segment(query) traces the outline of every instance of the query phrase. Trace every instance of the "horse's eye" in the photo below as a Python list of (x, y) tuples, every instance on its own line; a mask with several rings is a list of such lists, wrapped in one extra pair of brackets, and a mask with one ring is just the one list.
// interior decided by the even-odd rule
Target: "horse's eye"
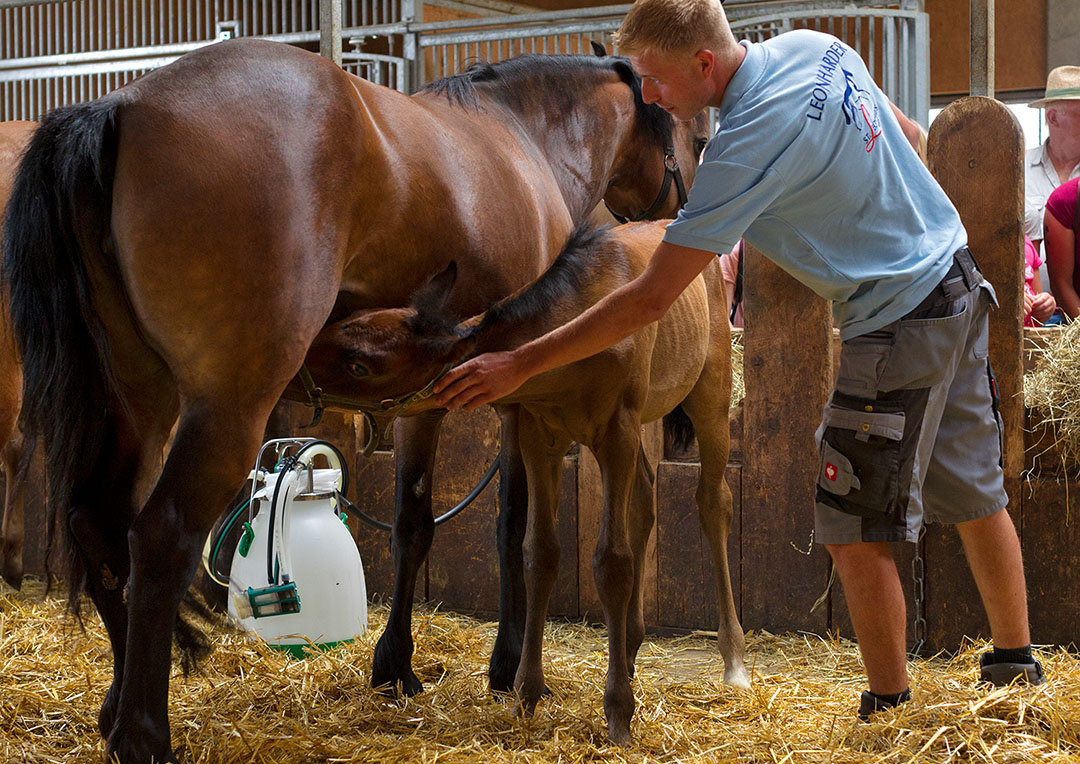
[(355, 362), (348, 365), (348, 370), (350, 375), (354, 378), (361, 379), (368, 376), (370, 374), (370, 370), (363, 363)]
[(699, 158), (707, 145), (709, 139), (702, 137), (695, 139), (694, 143), (694, 147), (695, 157)]

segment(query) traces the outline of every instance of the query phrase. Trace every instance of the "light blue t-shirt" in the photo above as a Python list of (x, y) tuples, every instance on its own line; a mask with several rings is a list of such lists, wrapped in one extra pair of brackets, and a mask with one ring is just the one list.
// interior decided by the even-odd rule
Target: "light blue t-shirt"
[(951, 266), (953, 253), (967, 243), (967, 234), (954, 207), (908, 143), (887, 101), (855, 51), (834, 37), (807, 29), (786, 33), (759, 44), (743, 42), (748, 52), (721, 99), (719, 129), (706, 147), (685, 207), (664, 234), (666, 242), (716, 252), (730, 251), (741, 236), (818, 295), (834, 301), (834, 317), (844, 339), (881, 328), (912, 310), (933, 290)]

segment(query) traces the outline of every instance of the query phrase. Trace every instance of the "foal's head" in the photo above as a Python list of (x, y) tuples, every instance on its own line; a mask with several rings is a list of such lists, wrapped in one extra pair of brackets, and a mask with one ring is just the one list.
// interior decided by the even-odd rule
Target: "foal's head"
[[(306, 362), (313, 377), (326, 393), (362, 401), (379, 401), (396, 398), (421, 390), (437, 377), (448, 365), (464, 359), (475, 348), (475, 340), (444, 315), (443, 310), (457, 276), (456, 264), (451, 263), (444, 271), (435, 276), (414, 295), (410, 306), (402, 308), (361, 310), (340, 321), (325, 327), (317, 336), (308, 352)], [(430, 407), (422, 401), (410, 406), (410, 412)]]

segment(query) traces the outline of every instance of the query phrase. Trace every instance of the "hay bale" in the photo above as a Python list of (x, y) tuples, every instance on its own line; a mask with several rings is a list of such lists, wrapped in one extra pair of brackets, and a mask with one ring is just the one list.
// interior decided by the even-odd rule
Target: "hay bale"
[(1058, 330), (1042, 333), (1040, 347), (1028, 343), (1028, 353), (1036, 357), (1033, 370), (1025, 375), (1023, 385), (1024, 403), (1032, 411), (1036, 425), (1032, 459), (1038, 472), (1039, 462), (1049, 458), (1058, 463), (1051, 465), (1052, 470), (1060, 467), (1065, 474), (1080, 475), (1080, 356), (1080, 322), (1074, 322)]
[(745, 387), (743, 369), (744, 352), (743, 339), (743, 330), (739, 328), (731, 329), (732, 390), (731, 395), (731, 406), (734, 407), (740, 403), (745, 396)]
[[(200, 672), (185, 678), (175, 669), (169, 694), (173, 742), (181, 761), (191, 764), (279, 763), (283, 764), (376, 763), (518, 764), (548, 762), (674, 763), (753, 762), (919, 763), (956, 761), (984, 764), (1080, 761), (1080, 658), (1061, 650), (1040, 652), (1051, 682), (1039, 688), (986, 689), (976, 683), (977, 654), (986, 644), (970, 643), (957, 656), (915, 661), (910, 668), (915, 701), (860, 725), (853, 714), (864, 681), (857, 649), (849, 640), (803, 634), (750, 633), (746, 645), (753, 686), (744, 692), (723, 686), (721, 663), (712, 634), (645, 640), (634, 685), (638, 709), (631, 727), (636, 743), (625, 750), (606, 743), (602, 698), (606, 665), (605, 630), (585, 624), (550, 623), (547, 630), (546, 672), (553, 696), (542, 702), (534, 719), (519, 719), (510, 703), (490, 698), (485, 669), (497, 625), (424, 607), (414, 617), (417, 672), (427, 686), (421, 696), (396, 700), (377, 695), (368, 687), (371, 656), (389, 610), (372, 607), (369, 632), (361, 639), (336, 651), (296, 661), (222, 625), (212, 628), (217, 649)], [(0, 594), (0, 761), (101, 763), (103, 747), (96, 730), (96, 714), (111, 677), (109, 646), (98, 619), (91, 615), (82, 634), (62, 615), (64, 602), (6, 590)]]

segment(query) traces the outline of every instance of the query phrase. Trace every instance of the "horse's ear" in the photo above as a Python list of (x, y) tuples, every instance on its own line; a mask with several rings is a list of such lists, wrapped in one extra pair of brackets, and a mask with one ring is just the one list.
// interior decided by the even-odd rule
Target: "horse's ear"
[(457, 270), (456, 261), (451, 260), (447, 267), (430, 279), (427, 284), (420, 288), (413, 296), (412, 305), (419, 311), (427, 313), (434, 313), (441, 312), (454, 286), (457, 276)]
[(590, 40), (591, 47), (594, 53), (598, 57), (607, 57), (607, 51), (603, 43), (595, 40)]

